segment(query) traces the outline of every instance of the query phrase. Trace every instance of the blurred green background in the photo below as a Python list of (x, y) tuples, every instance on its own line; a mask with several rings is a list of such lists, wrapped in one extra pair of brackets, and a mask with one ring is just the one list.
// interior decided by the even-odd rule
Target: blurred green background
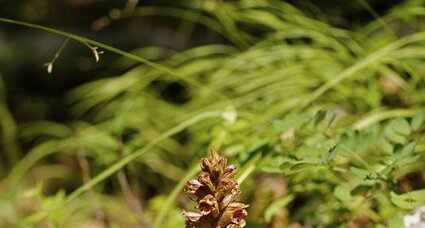
[[(0, 227), (184, 227), (181, 208), (189, 210), (194, 206), (181, 192), (186, 181), (196, 174), (198, 161), (214, 146), (237, 165), (243, 194), (240, 200), (250, 204), (247, 227), (403, 227), (403, 217), (425, 203), (424, 138), (425, 70), (425, 6), (423, 0), (357, 1), (281, 1), (249, 0), (233, 1), (207, 0), (203, 1), (71, 0), (58, 1), (36, 0), (21, 1), (1, 0), (0, 17), (22, 21), (53, 28), (96, 41), (100, 44), (74, 37), (70, 39), (46, 31), (0, 21)], [(104, 51), (97, 63), (93, 50)], [(46, 66), (53, 58), (52, 73)], [(126, 51), (121, 54), (111, 47)]]

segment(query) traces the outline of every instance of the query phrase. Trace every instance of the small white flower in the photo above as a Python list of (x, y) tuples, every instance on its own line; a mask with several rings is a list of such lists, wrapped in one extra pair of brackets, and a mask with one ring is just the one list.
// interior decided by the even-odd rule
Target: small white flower
[(414, 214), (410, 215), (406, 215), (404, 218), (404, 223), (406, 228), (425, 228), (425, 206), (423, 206), (416, 209)]
[(237, 118), (237, 114), (235, 110), (228, 108), (230, 109), (227, 109), (224, 113), (223, 111), (222, 118), (225, 119), (228, 123), (232, 124), (235, 123), (235, 122)]
[(98, 51), (98, 47), (91, 47), (91, 50), (95, 57), (96, 62), (99, 62), (100, 58), (100, 55), (104, 53), (103, 51)]
[(53, 62), (47, 62), (49, 63), (45, 63), (45, 66), (47, 67), (47, 71), (50, 75), (51, 74), (53, 66)]

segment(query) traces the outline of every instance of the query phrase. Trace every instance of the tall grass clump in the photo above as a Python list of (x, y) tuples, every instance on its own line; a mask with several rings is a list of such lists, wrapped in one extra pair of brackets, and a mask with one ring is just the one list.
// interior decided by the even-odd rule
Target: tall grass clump
[[(60, 227), (76, 227), (93, 220), (105, 227), (126, 227), (137, 224), (143, 227), (184, 227), (181, 208), (189, 208), (192, 203), (182, 196), (183, 185), (197, 173), (199, 159), (212, 144), (240, 168), (235, 180), (243, 190), (240, 200), (250, 205), (246, 222), (249, 227), (403, 227), (403, 217), (425, 203), (424, 153), (425, 149), (425, 28), (422, 22), (425, 11), (422, 1), (405, 1), (371, 23), (346, 29), (334, 26), (317, 14), (311, 15), (285, 2), (270, 0), (215, 1), (209, 0), (201, 3), (183, 4), (177, 7), (137, 6), (132, 13), (108, 19), (109, 23), (134, 17), (174, 17), (187, 25), (200, 26), (223, 38), (225, 42), (200, 46), (178, 52), (162, 47), (142, 48), (127, 52), (79, 36), (40, 26), (0, 18), (0, 22), (14, 23), (54, 33), (103, 51), (105, 55), (119, 54), (115, 67), (121, 67), (123, 73), (90, 81), (66, 92), (67, 112), (76, 120), (68, 123), (43, 121), (16, 125), (4, 102), (0, 100), (2, 148), (9, 164), (1, 185), (0, 226), (34, 226), (38, 224), (51, 224)], [(72, 187), (48, 194), (43, 190), (43, 183), (52, 178), (60, 178)], [(17, 141), (33, 145), (22, 154)], [(191, 31), (180, 31), (182, 36), (189, 36)], [(39, 172), (34, 181), (29, 174)], [(178, 88), (169, 96), (170, 87)], [(76, 161), (76, 166), (62, 160)]]

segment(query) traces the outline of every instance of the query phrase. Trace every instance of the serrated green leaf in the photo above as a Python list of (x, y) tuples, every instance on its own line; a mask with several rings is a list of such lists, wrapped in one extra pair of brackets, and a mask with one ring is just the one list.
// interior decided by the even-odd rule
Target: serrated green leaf
[(350, 170), (350, 172), (354, 174), (356, 176), (362, 179), (362, 180), (361, 184), (364, 185), (368, 186), (372, 186), (376, 184), (378, 182), (377, 175), (375, 172), (371, 172), (367, 170), (361, 169), (355, 167), (351, 167)]
[(404, 144), (406, 141), (406, 137), (400, 134), (396, 131), (391, 126), (387, 126), (384, 131), (384, 133), (387, 138), (388, 139), (395, 143), (397, 143)]
[(290, 169), (294, 164), (288, 162), (284, 162), (286, 163), (281, 164), (280, 167), (281, 170), (285, 170), (289, 171)]
[(411, 131), (410, 125), (409, 124), (407, 120), (403, 118), (398, 118), (391, 121), (390, 120), (389, 126), (396, 132), (403, 135), (409, 135)]
[(288, 115), (282, 120), (277, 120), (273, 122), (273, 128), (278, 131), (286, 131), (290, 129), (292, 129), (296, 130), (307, 123), (312, 120), (312, 115), (309, 113), (302, 113), (300, 114), (292, 115)]
[(350, 167), (350, 172), (351, 172), (358, 177), (363, 178), (365, 178), (370, 172), (370, 171), (362, 169), (361, 169), (354, 167)]
[(387, 154), (393, 154), (393, 151), (394, 149), (392, 144), (385, 139), (387, 138), (382, 137), (379, 141), (379, 145), (382, 150)]
[(403, 194), (397, 194), (394, 192), (392, 190), (390, 194), (391, 198), (391, 202), (392, 202), (397, 206), (404, 209), (413, 209), (422, 205), (425, 204), (425, 189), (421, 189), (423, 190), (418, 190), (410, 192)]
[(281, 167), (277, 167), (265, 166), (267, 167), (263, 167), (262, 166), (261, 171), (268, 173), (285, 173), (285, 170), (280, 168)]
[(329, 149), (328, 153), (324, 156), (324, 162), (329, 162), (340, 152), (341, 148), (339, 144), (336, 145)]
[(322, 155), (326, 154), (328, 151), (328, 149), (326, 148), (317, 148), (312, 146), (306, 145), (303, 145), (299, 146), (295, 153), (295, 154), (298, 159), (302, 159), (302, 161), (307, 162), (317, 162), (321, 161), (317, 158), (320, 157)]
[(413, 153), (417, 143), (416, 142), (412, 142), (407, 145), (402, 148), (400, 155), (404, 157), (404, 156), (408, 156), (412, 154)]
[(318, 164), (310, 163), (299, 163), (294, 165), (290, 168), (290, 172), (293, 173), (304, 171), (308, 169), (310, 169), (318, 166), (316, 165)]
[(418, 112), (412, 119), (411, 124), (412, 130), (416, 131), (419, 130), (423, 123), (424, 123), (425, 119), (425, 110), (422, 110)]
[(351, 193), (351, 189), (346, 187), (341, 186), (337, 186), (334, 191), (333, 193), (335, 197), (342, 201), (342, 202), (347, 203), (351, 201), (352, 201), (353, 196), (352, 198)]
[(404, 158), (397, 162), (398, 165), (403, 165), (415, 162), (420, 158), (420, 155), (414, 155), (416, 156), (411, 156)]
[(403, 147), (398, 145), (394, 150), (394, 154), (393, 158), (397, 165), (403, 165), (408, 164), (414, 162), (418, 160), (420, 156), (419, 155), (415, 155), (413, 154), (416, 144), (416, 142), (412, 142), (407, 145)]
[(359, 140), (357, 148), (357, 151), (360, 153), (367, 151), (370, 147), (376, 144), (379, 138), (380, 134), (380, 130), (378, 126), (374, 126), (365, 130), (365, 132), (359, 135), (360, 140)]
[(370, 190), (371, 189), (370, 185), (368, 185), (362, 184), (364, 185), (360, 185), (354, 188), (351, 192), (352, 195), (363, 195), (367, 194)]

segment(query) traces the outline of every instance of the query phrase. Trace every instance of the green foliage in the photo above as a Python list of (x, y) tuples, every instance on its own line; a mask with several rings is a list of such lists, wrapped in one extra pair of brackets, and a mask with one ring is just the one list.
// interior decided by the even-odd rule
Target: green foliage
[[(1, 19), (0, 21), (19, 24), (59, 34), (88, 45), (92, 45), (123, 56), (114, 65), (122, 70), (122, 74), (90, 81), (67, 92), (68, 112), (76, 121), (68, 123), (57, 123), (45, 121), (16, 125), (4, 101), (0, 99), (1, 140), (10, 169), (1, 162), (2, 187), (5, 196), (0, 202), (8, 210), (0, 210), (0, 225), (34, 225), (41, 221), (62, 227), (79, 225), (68, 221), (84, 221), (94, 218), (93, 199), (112, 225), (125, 227), (146, 221), (158, 227), (182, 227), (184, 220), (179, 214), (180, 208), (190, 208), (190, 203), (179, 197), (186, 180), (195, 174), (199, 158), (205, 155), (209, 146), (214, 146), (238, 165), (238, 180), (244, 193), (242, 201), (251, 204), (247, 223), (251, 227), (264, 227), (271, 223), (282, 227), (289, 224), (300, 224), (306, 227), (343, 227), (361, 217), (367, 217), (362, 225), (389, 226), (397, 227), (404, 214), (425, 203), (423, 189), (419, 189), (424, 180), (411, 180), (409, 175), (424, 175), (425, 129), (425, 73), (425, 29), (422, 22), (425, 9), (418, 1), (407, 1), (397, 6), (385, 16), (352, 30), (340, 29), (283, 1), (244, 0), (240, 1), (206, 1), (175, 7), (138, 7), (131, 17), (142, 17), (163, 15), (180, 18), (187, 23), (198, 23), (224, 37), (227, 44), (210, 44), (179, 52), (160, 47), (141, 48), (130, 53), (81, 37), (40, 26)], [(75, 176), (57, 175), (63, 183), (52, 193), (45, 193), (40, 187), (24, 197), (37, 199), (38, 209), (27, 216), (18, 206), (22, 193), (34, 188), (33, 183), (47, 183), (51, 177), (31, 176), (35, 169), (52, 165), (63, 172), (63, 167), (71, 167)], [(140, 211), (119, 198), (125, 193), (125, 186), (116, 178), (120, 170), (124, 173), (142, 205)], [(88, 180), (81, 181), (82, 168), (74, 164), (81, 153), (88, 163), (90, 172)], [(17, 137), (24, 145), (31, 145), (21, 158)], [(166, 94), (176, 84), (178, 88), (171, 97)], [(263, 189), (259, 186), (271, 177)], [(289, 215), (284, 218), (278, 217), (285, 212)]]

